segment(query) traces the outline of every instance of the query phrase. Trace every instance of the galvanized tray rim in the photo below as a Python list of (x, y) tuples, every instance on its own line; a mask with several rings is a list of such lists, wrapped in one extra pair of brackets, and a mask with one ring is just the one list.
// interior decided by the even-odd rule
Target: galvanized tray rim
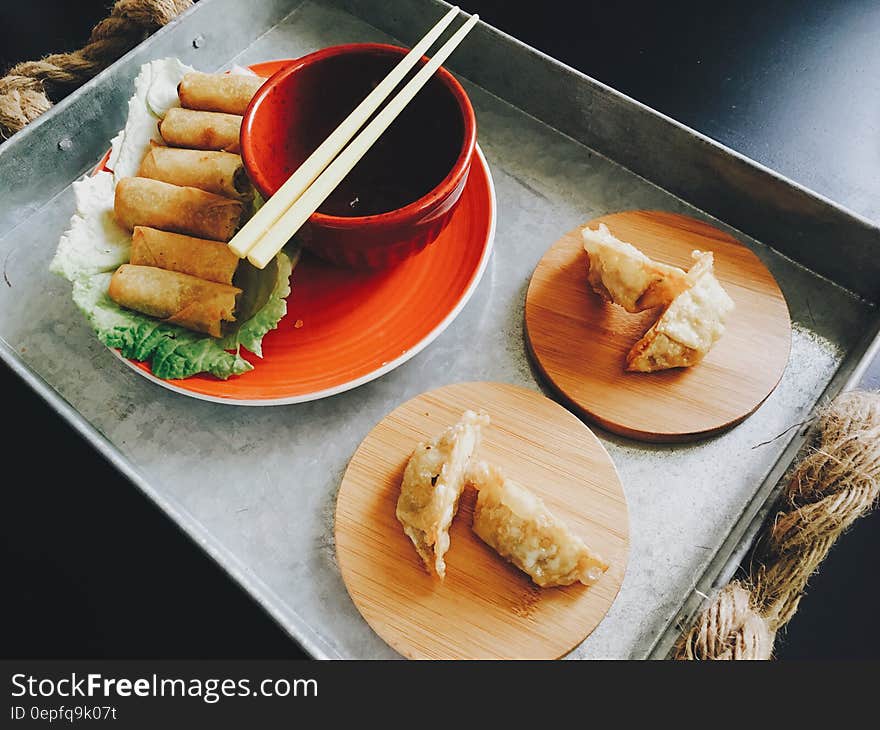
[[(121, 452), (23, 361), (1, 336), (0, 355), (20, 377), (69, 422), (95, 448), (124, 475), (161, 507), (196, 544), (200, 545), (232, 577), (248, 590), (276, 621), (290, 633), (292, 622), (296, 640), (310, 653), (319, 658), (339, 657), (336, 651), (326, 651), (320, 637), (293, 609), (246, 569), (238, 565), (235, 556), (227, 552), (220, 541), (209, 534), (192, 515), (181, 509), (150, 486)], [(521, 42), (481, 21), (481, 25), (531, 54), (546, 60), (568, 73), (572, 73), (616, 97), (694, 137), (699, 143), (738, 160), (743, 164), (839, 212), (872, 231), (880, 231), (880, 227), (869, 219), (725, 146), (712, 139)], [(855, 378), (867, 364), (867, 356), (880, 350), (876, 327), (872, 326), (861, 344), (850, 351), (826, 390), (826, 395), (851, 386)], [(0, 147), (0, 154), (25, 144), (31, 135), (64, 111), (80, 97), (101, 83), (112, 71), (111, 66), (57, 105), (39, 120)], [(617, 165), (623, 165), (594, 147), (514, 104), (490, 89), (487, 93), (516, 108), (533, 119)], [(799, 436), (795, 434), (772, 468), (763, 484), (769, 483), (779, 467), (791, 462), (791, 447)], [(796, 265), (857, 297), (858, 295), (836, 281), (816, 272), (781, 252), (776, 251)], [(210, 5), (210, 0), (205, 0), (177, 19), (183, 19)], [(763, 490), (759, 489), (742, 509), (745, 516)], [(156, 33), (154, 37), (172, 32), (177, 20)], [(630, 173), (653, 185), (657, 183), (628, 167)], [(302, 3), (297, 3), (285, 17), (289, 17), (300, 9)], [(122, 62), (138, 50), (139, 46), (126, 53)], [(688, 199), (666, 191), (686, 204)], [(723, 542), (715, 553), (720, 553), (725, 548)], [(690, 596), (684, 595), (681, 604), (685, 604)], [(739, 520), (733, 526), (731, 533), (739, 526)]]

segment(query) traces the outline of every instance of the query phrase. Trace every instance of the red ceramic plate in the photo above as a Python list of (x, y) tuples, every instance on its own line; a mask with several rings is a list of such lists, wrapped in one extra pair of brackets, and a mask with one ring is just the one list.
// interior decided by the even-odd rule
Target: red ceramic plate
[[(305, 252), (293, 273), (286, 317), (263, 339), (263, 359), (242, 350), (242, 355), (255, 366), (252, 371), (224, 381), (204, 374), (181, 380), (164, 380), (154, 377), (148, 363), (123, 360), (143, 376), (178, 393), (210, 401), (242, 405), (278, 405), (315, 400), (354, 388), (390, 372), (425, 348), (456, 318), (478, 285), (490, 257), (495, 229), (496, 205), (493, 181), (486, 161), (478, 145), (466, 186), (454, 216), (438, 238), (420, 253), (391, 269), (377, 272), (355, 271), (331, 266)], [(286, 61), (253, 65), (254, 71), (266, 76), (282, 67)]]

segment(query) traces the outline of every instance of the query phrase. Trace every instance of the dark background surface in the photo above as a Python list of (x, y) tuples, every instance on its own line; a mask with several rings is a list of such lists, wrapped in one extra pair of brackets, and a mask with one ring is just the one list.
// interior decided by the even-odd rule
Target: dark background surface
[[(727, 7), (715, 2), (549, 2), (530, 4), (462, 1), (463, 8), (532, 45), (865, 215), (880, 218), (880, 3), (864, 0), (825, 2), (740, 2)], [(0, 365), (5, 460), (0, 536), (0, 564), (5, 572), (0, 611), (0, 651), (5, 657), (288, 658), (302, 656), (298, 648), (224, 573), (4, 367)], [(862, 521), (832, 552), (777, 649), (781, 658), (880, 658), (880, 635), (872, 623), (879, 592), (873, 570), (880, 543), (877, 514)], [(31, 0), (24, 4), (0, 0), (0, 66), (80, 46), (111, 3), (104, 0)], [(871, 388), (880, 386), (880, 369), (875, 365), (865, 382)]]

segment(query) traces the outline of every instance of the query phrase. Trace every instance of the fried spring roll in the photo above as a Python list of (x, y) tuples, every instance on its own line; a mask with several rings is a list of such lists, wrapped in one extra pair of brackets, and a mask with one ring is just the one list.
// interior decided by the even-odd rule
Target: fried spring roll
[(186, 73), (178, 86), (178, 93), (182, 107), (189, 109), (243, 115), (250, 100), (265, 80), (261, 77), (236, 74), (209, 74), (197, 72)]
[(253, 197), (253, 188), (245, 172), (240, 155), (219, 151), (207, 151), (155, 146), (145, 155), (137, 175), (181, 186), (195, 187), (210, 192), (240, 199), (249, 199)]
[(222, 242), (197, 238), (141, 226), (135, 226), (132, 240), (130, 261), (132, 265), (150, 266), (191, 275), (206, 280), (231, 285), (240, 258)]
[(238, 115), (193, 110), (174, 107), (169, 110), (159, 124), (159, 132), (163, 139), (169, 146), (203, 150), (220, 150), (235, 153), (240, 151), (239, 140), (242, 117)]
[(117, 304), (186, 328), (220, 338), (222, 321), (235, 322), (234, 313), (237, 295), (243, 291), (236, 287), (203, 280), (189, 275), (148, 266), (124, 264), (111, 277), (108, 294)]
[(244, 207), (242, 202), (191, 187), (182, 187), (146, 178), (132, 177), (120, 179), (115, 192), (114, 211), (117, 222), (132, 231), (135, 226), (145, 226), (218, 241), (229, 241), (239, 226)]

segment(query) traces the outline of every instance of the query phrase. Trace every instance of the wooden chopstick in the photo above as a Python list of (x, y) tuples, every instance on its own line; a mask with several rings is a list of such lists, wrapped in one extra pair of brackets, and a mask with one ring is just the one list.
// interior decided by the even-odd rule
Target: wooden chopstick
[(334, 159), (357, 132), (450, 24), (460, 12), (456, 5), (436, 24), (425, 35), (377, 86), (297, 169), (279, 189), (235, 235), (227, 244), (240, 257), (245, 257), (263, 235), (305, 191)]
[(265, 267), (333, 191), (461, 42), (479, 20), (479, 16), (474, 14), (457, 31), (358, 135), (315, 180), (251, 249), (247, 257), (252, 264), (261, 269)]

